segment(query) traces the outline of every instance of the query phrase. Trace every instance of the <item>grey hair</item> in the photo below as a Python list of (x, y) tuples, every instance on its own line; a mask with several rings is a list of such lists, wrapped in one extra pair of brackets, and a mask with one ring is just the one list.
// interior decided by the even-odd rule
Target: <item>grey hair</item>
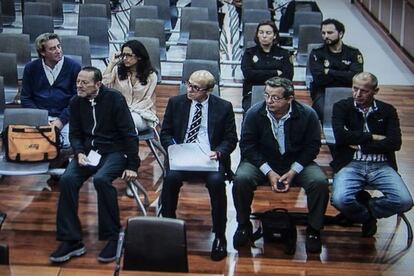
[(373, 74), (369, 72), (363, 72), (356, 74), (353, 78), (353, 82), (357, 80), (359, 80), (370, 81), (371, 87), (373, 90), (377, 89), (378, 85), (378, 81), (377, 77)]
[(45, 50), (45, 43), (50, 40), (55, 39), (56, 39), (60, 42), (61, 41), (59, 35), (55, 33), (42, 33), (44, 34), (40, 34), (35, 40), (35, 44), (36, 48), (39, 58), (41, 58), (41, 52)]
[(274, 88), (282, 87), (284, 89), (283, 96), (285, 98), (292, 96), (294, 96), (294, 87), (292, 81), (289, 80), (289, 79), (278, 77), (273, 77), (267, 80), (266, 79), (265, 85)]

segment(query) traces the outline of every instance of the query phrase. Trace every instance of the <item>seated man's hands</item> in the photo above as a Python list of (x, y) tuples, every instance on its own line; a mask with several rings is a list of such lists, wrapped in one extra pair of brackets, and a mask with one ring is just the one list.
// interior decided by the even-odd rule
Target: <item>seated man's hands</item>
[(126, 181), (132, 181), (136, 179), (137, 177), (137, 172), (135, 171), (126, 169), (126, 171), (125, 169), (121, 177), (121, 178)]
[[(289, 185), (287, 185), (283, 182), (281, 182), (281, 176), (280, 176), (275, 172), (272, 170), (268, 172), (267, 176), (270, 183), (271, 187), (274, 192), (287, 192), (289, 188)], [(281, 190), (279, 186), (278, 188), (278, 181), (280, 186), (280, 182), (284, 184), (284, 188), (282, 189)]]
[(78, 164), (81, 166), (87, 166), (89, 161), (87, 157), (84, 153), (79, 153), (78, 156)]
[(60, 120), (61, 119), (56, 119), (52, 121), (51, 120), (50, 125), (55, 126), (59, 129), (62, 129), (64, 125), (63, 124)]
[(210, 151), (209, 156), (210, 160), (219, 160), (220, 156), (220, 152), (216, 151)]
[(281, 190), (278, 191), (282, 192), (287, 192), (289, 189), (294, 177), (297, 175), (297, 172), (291, 169), (290, 170), (279, 178), (279, 182), (283, 183), (285, 187), (285, 188)]

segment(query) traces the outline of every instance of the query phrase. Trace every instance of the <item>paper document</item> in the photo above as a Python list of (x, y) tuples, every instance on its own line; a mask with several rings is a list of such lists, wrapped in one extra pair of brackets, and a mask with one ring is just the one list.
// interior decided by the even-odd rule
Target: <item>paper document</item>
[(87, 157), (88, 161), (87, 164), (91, 166), (97, 166), (99, 163), (101, 156), (100, 154), (93, 150), (91, 150), (88, 155)]
[(219, 162), (215, 160), (210, 160), (209, 156), (210, 150), (206, 145), (198, 143), (185, 143), (183, 144), (175, 144), (168, 147), (169, 164), (171, 170), (196, 171), (218, 171), (219, 166)]

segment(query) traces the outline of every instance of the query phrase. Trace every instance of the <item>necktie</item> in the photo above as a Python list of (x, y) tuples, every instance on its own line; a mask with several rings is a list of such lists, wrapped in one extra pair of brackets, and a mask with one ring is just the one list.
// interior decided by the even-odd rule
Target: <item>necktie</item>
[(192, 122), (190, 126), (190, 130), (188, 134), (187, 138), (185, 142), (188, 143), (194, 143), (196, 140), (198, 133), (200, 129), (201, 122), (202, 116), (202, 105), (199, 103), (197, 103), (196, 106), (196, 110), (193, 117)]

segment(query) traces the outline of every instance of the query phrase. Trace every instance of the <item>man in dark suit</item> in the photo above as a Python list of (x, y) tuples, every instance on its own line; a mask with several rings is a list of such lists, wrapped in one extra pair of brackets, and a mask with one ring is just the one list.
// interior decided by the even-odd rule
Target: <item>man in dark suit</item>
[(186, 83), (187, 87), (187, 94), (170, 98), (166, 109), (161, 132), (161, 142), (166, 151), (170, 145), (175, 144), (198, 142), (210, 148), (209, 157), (219, 162), (219, 170), (207, 172), (168, 170), (164, 181), (161, 199), (162, 206), (161, 211), (163, 217), (175, 218), (179, 191), (183, 181), (190, 178), (197, 177), (205, 180), (210, 196), (212, 211), (213, 230), (215, 237), (210, 257), (217, 262), (227, 256), (225, 232), (227, 206), (225, 184), (225, 164), (229, 164), (228, 160), (237, 143), (237, 137), (233, 109), (231, 103), (220, 98), (210, 94), (215, 84), (214, 76), (208, 71), (202, 70), (194, 72)]

